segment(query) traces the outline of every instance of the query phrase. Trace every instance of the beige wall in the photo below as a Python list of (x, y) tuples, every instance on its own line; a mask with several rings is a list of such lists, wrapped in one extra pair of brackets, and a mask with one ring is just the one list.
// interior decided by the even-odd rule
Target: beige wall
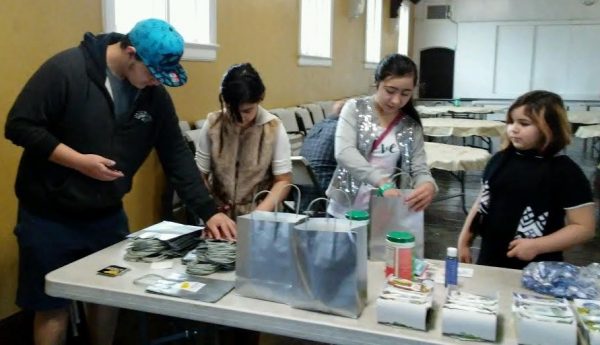
[[(363, 68), (364, 44), (364, 16), (357, 19), (348, 19), (347, 0), (335, 1), (333, 67), (297, 67), (299, 1), (285, 0), (256, 0), (250, 1), (218, 0), (218, 59), (214, 62), (183, 62), (191, 80), (185, 87), (170, 90), (180, 117), (193, 122), (219, 106), (217, 95), (220, 77), (230, 64), (251, 61), (261, 74), (267, 87), (267, 93), (264, 106), (268, 108), (294, 105), (315, 100), (333, 99), (368, 92), (373, 72)], [(85, 31), (100, 32), (102, 27), (101, 0), (56, 0), (52, 1), (16, 0), (0, 1), (0, 32), (4, 33), (0, 45), (0, 74), (3, 80), (0, 85), (0, 123), (4, 125), (10, 106), (25, 82), (44, 60), (58, 51), (77, 44)], [(10, 315), (19, 309), (13, 304), (16, 287), (18, 256), (16, 243), (12, 232), (16, 219), (17, 201), (14, 195), (13, 186), (21, 150), (5, 139), (0, 141), (0, 277), (0, 319)], [(125, 202), (131, 228), (135, 230), (159, 220), (159, 198), (164, 186), (164, 176), (154, 153), (136, 175), (133, 191), (126, 197)], [(388, 23), (390, 19), (384, 19), (383, 31), (382, 54), (395, 51), (397, 36)], [(386, 0), (383, 5), (386, 13), (390, 3)]]

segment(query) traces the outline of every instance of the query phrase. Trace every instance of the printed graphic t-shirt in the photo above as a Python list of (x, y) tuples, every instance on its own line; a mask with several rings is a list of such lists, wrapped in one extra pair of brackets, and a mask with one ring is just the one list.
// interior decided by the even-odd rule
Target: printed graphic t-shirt
[[(495, 154), (486, 167), (483, 176), (482, 200), (480, 206), (480, 212), (483, 216), (481, 231), (482, 241), (478, 264), (520, 269), (526, 266), (528, 262), (506, 257), (509, 243), (516, 238), (533, 238), (547, 235), (565, 227), (565, 209), (581, 207), (593, 202), (590, 184), (579, 166), (568, 157), (564, 155), (547, 158), (543, 158), (532, 152), (509, 149)], [(539, 255), (532, 261), (563, 261), (562, 252), (554, 252)]]

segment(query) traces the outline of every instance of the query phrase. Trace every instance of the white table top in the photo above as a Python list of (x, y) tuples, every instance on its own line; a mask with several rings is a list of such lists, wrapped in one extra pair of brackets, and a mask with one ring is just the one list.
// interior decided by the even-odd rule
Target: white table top
[(480, 171), (484, 169), (487, 162), (490, 159), (491, 155), (487, 150), (465, 146), (452, 145), (440, 143), (429, 142), (425, 142), (424, 147), (427, 158), (427, 164), (429, 168), (433, 168), (450, 171)]
[(430, 136), (455, 136), (464, 137), (478, 135), (476, 136), (494, 137), (501, 136), (505, 131), (505, 124), (501, 122), (496, 121), (472, 119), (444, 118), (423, 118), (422, 122), (424, 130), (424, 134)]
[(416, 109), (420, 114), (427, 115), (452, 114), (450, 113), (461, 114), (487, 114), (492, 113), (503, 110), (507, 108), (506, 106), (455, 106), (451, 105), (445, 106), (427, 106), (421, 105), (416, 107)]
[(570, 123), (589, 125), (592, 124), (600, 124), (600, 111), (593, 111), (595, 110), (587, 111), (579, 111), (573, 110), (575, 111), (568, 111), (567, 116)]
[[(435, 306), (432, 314), (433, 320), (431, 328), (428, 332), (377, 324), (375, 301), (382, 287), (383, 273), (383, 262), (369, 262), (368, 304), (359, 319), (355, 319), (296, 309), (283, 304), (241, 297), (233, 291), (216, 303), (207, 303), (153, 294), (145, 293), (143, 288), (133, 284), (133, 280), (150, 273), (159, 274), (165, 276), (174, 271), (183, 272), (182, 267), (178, 263), (173, 269), (151, 270), (149, 264), (123, 261), (123, 255), (128, 242), (124, 241), (49, 273), (46, 277), (46, 292), (54, 296), (195, 320), (329, 343), (362, 345), (367, 344), (466, 344), (461, 341), (441, 334), (441, 317), (439, 309), (443, 302), (445, 291), (442, 285), (436, 285), (434, 296)], [(517, 344), (510, 308), (513, 291), (525, 291), (520, 285), (521, 271), (483, 266), (465, 265), (475, 269), (473, 278), (459, 278), (459, 283), (467, 291), (485, 293), (499, 292), (500, 304), (499, 344)], [(129, 272), (114, 278), (99, 275), (95, 272), (111, 263), (132, 268)], [(210, 277), (234, 280), (234, 273), (217, 273)], [(441, 265), (440, 261), (432, 261)]]
[(577, 137), (586, 139), (587, 138), (600, 137), (600, 124), (597, 125), (581, 126), (577, 129), (575, 135)]

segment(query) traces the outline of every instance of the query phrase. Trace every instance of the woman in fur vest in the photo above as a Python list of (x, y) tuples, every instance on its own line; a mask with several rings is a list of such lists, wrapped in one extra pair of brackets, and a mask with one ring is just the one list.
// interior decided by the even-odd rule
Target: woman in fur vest
[(263, 190), (271, 190), (269, 194), (258, 203), (255, 210), (273, 211), (276, 205), (286, 198), (289, 188), (285, 186), (291, 183), (291, 174), (290, 145), (286, 131), (278, 117), (268, 112), (260, 105), (265, 95), (265, 87), (258, 73), (249, 62), (231, 66), (225, 74), (221, 82), (219, 99), (222, 110), (209, 114), (200, 132), (195, 158), (205, 182), (222, 211), (233, 217), (251, 212), (254, 208), (251, 201), (256, 193)]

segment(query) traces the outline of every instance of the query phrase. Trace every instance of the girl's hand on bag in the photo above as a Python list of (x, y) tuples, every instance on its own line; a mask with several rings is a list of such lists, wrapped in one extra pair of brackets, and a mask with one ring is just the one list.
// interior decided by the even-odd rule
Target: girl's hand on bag
[(420, 211), (426, 208), (432, 201), (435, 194), (435, 188), (433, 184), (429, 182), (426, 182), (416, 187), (405, 200), (409, 207), (413, 211)]
[(508, 257), (515, 257), (521, 260), (526, 261), (531, 261), (539, 254), (535, 239), (524, 239), (522, 238), (511, 241), (508, 248), (509, 250), (507, 254)]
[(384, 192), (383, 195), (385, 197), (401, 197), (402, 195), (401, 191), (399, 189), (393, 188), (394, 189), (389, 189)]

